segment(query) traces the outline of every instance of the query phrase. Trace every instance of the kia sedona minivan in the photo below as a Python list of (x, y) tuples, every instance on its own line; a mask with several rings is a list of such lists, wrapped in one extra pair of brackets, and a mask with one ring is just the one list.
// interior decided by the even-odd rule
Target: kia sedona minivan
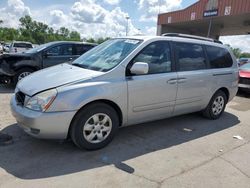
[(218, 119), (223, 113), (227, 103), (235, 96), (238, 89), (238, 68), (236, 59), (228, 48), (219, 42), (212, 39), (180, 34), (167, 34), (163, 36), (156, 36), (152, 37), (140, 36), (111, 39), (90, 50), (71, 63), (66, 63), (42, 70), (27, 76), (18, 83), (11, 101), (12, 112), (18, 123), (27, 133), (37, 138), (54, 139), (64, 139), (71, 138), (78, 148), (92, 150), (104, 147), (113, 139), (119, 127), (146, 122), (189, 113), (201, 111), (206, 118), (213, 119)]

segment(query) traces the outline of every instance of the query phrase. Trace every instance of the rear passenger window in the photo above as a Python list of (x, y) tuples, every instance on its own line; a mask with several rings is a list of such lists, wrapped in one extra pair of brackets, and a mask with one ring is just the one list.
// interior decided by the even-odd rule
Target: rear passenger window
[(19, 48), (32, 48), (32, 45), (27, 43), (14, 43), (14, 47)]
[(233, 61), (230, 54), (226, 49), (218, 47), (210, 46), (206, 46), (207, 55), (210, 63), (210, 67), (213, 68), (224, 68), (231, 67), (233, 63)]
[(162, 73), (171, 72), (171, 55), (169, 43), (165, 41), (157, 41), (159, 42), (154, 42), (145, 47), (135, 58), (133, 61), (133, 63), (139, 62), (143, 62), (148, 63), (149, 67), (149, 71), (148, 74), (153, 74)]
[(176, 43), (176, 55), (179, 71), (190, 71), (197, 70), (206, 69), (206, 60), (202, 46), (197, 44), (185, 43)]
[(76, 45), (75, 46), (75, 51), (74, 55), (81, 55), (93, 48), (95, 46), (82, 44), (78, 44)]

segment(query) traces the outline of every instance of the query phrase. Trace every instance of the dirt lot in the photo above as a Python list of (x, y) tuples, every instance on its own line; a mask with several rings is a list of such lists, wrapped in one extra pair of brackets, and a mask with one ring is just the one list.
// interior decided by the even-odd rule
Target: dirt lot
[[(112, 143), (107, 147), (101, 150), (90, 152), (78, 150), (71, 142), (62, 142), (38, 140), (26, 135), (17, 125), (10, 112), (9, 105), (10, 96), (14, 90), (10, 87), (0, 86), (0, 132), (11, 134), (14, 138), (14, 143), (6, 146), (0, 146), (0, 187), (70, 187), (160, 187), (195, 187), (246, 188), (250, 186), (250, 96), (243, 93), (239, 94), (233, 101), (229, 103), (225, 113), (221, 119), (213, 121), (204, 119), (197, 114), (191, 114), (155, 122), (122, 128)], [(237, 135), (241, 136), (243, 140), (232, 138)]]

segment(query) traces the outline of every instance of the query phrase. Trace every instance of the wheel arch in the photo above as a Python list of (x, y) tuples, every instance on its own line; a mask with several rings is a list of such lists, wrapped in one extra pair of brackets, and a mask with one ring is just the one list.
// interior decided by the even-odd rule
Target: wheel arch
[(225, 94), (227, 98), (228, 101), (230, 96), (229, 90), (225, 87), (222, 87), (218, 89), (215, 93), (219, 91), (223, 91)]
[(114, 102), (110, 100), (106, 99), (99, 99), (97, 100), (96, 100), (89, 102), (83, 106), (78, 110), (77, 111), (71, 121), (70, 124), (68, 131), (67, 138), (71, 137), (70, 136), (70, 134), (72, 123), (74, 120), (79, 111), (80, 111), (88, 106), (93, 104), (96, 103), (102, 103), (106, 104), (110, 106), (117, 112), (119, 120), (119, 127), (122, 126), (123, 122), (123, 115), (120, 107)]

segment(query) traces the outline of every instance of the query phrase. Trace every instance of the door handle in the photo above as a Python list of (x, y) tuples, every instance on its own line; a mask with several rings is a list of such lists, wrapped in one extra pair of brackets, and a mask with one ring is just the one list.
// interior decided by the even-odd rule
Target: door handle
[(169, 84), (176, 84), (177, 83), (177, 79), (175, 78), (171, 79), (170, 79), (166, 82)]
[(178, 78), (178, 83), (185, 83), (187, 79), (188, 78)]
[(69, 60), (73, 60), (73, 58), (69, 58)]

